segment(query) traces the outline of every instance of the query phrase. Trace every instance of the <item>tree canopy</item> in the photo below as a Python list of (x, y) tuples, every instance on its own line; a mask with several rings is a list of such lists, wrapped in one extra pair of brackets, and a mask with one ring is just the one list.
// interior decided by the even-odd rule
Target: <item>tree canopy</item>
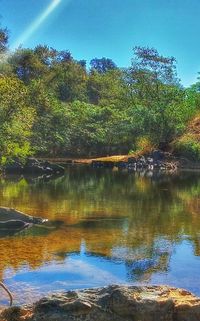
[(29, 154), (58, 156), (62, 155), (85, 156), (109, 155), (113, 154), (128, 153), (138, 148), (138, 142), (156, 146), (172, 146), (173, 142), (178, 142), (178, 151), (185, 141), (181, 138), (185, 133), (192, 118), (197, 116), (199, 112), (200, 100), (199, 80), (190, 88), (183, 88), (177, 76), (175, 58), (161, 56), (155, 48), (134, 46), (131, 64), (128, 68), (120, 68), (109, 58), (95, 58), (91, 60), (89, 69), (85, 60), (78, 61), (74, 58), (69, 50), (59, 51), (44, 45), (39, 45), (32, 49), (28, 48), (19, 48), (13, 52), (8, 52), (8, 32), (6, 28), (0, 28), (0, 53), (9, 53), (6, 59), (1, 59), (0, 66), (0, 151), (1, 163), (16, 157), (24, 158)]

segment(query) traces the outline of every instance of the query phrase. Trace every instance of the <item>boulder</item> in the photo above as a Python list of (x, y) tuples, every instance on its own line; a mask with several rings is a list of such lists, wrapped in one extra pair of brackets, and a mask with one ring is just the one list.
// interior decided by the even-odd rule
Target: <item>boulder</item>
[(129, 157), (128, 159), (128, 163), (131, 164), (135, 164), (137, 160), (135, 157)]
[[(12, 208), (0, 207), (0, 221), (1, 223), (11, 221), (20, 221), (24, 223), (41, 224), (48, 220), (38, 217), (34, 217), (23, 213)], [(19, 224), (19, 223), (20, 222), (16, 223)]]
[(1, 222), (0, 220), (0, 230), (21, 230), (29, 226), (31, 224), (29, 223), (24, 222), (21, 220), (7, 220), (9, 221), (5, 221)]
[(45, 161), (41, 161), (34, 158), (28, 158), (25, 164), (23, 164), (18, 160), (13, 161), (12, 163), (5, 166), (4, 170), (6, 174), (23, 174), (30, 175), (28, 174), (37, 175), (51, 175), (64, 174), (65, 169), (62, 166)]
[(165, 157), (165, 156), (164, 152), (163, 152), (159, 150), (154, 150), (152, 153), (152, 157), (154, 162), (161, 161), (163, 161)]
[(12, 162), (14, 163), (8, 164), (4, 167), (4, 169), (5, 173), (12, 174), (21, 174), (23, 173), (23, 169), (24, 169), (22, 164), (20, 163), (22, 162), (16, 161)]
[(64, 174), (65, 170), (64, 167), (61, 166), (57, 164), (49, 164), (51, 165), (47, 165), (49, 166), (45, 168), (50, 168), (52, 170), (54, 174)]
[(4, 310), (0, 316), (1, 321), (66, 321), (156, 321), (200, 321), (200, 299), (196, 297), (189, 292), (184, 290), (162, 286), (116, 286), (102, 288), (77, 291), (70, 291), (41, 299), (32, 306), (18, 307), (14, 307)]

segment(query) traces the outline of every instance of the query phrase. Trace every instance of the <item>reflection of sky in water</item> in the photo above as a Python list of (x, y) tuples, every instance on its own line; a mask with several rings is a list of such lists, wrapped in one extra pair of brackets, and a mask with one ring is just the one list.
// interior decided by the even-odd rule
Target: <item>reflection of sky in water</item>
[[(29, 214), (49, 218), (51, 226), (35, 227), (12, 237), (0, 237), (0, 276), (10, 288), (14, 295), (16, 303), (35, 301), (40, 297), (49, 293), (73, 289), (104, 286), (112, 283), (157, 284), (167, 284), (188, 289), (200, 296), (200, 283), (199, 279), (200, 263), (200, 175), (196, 173), (183, 173), (179, 176), (170, 177), (162, 176), (142, 177), (138, 174), (122, 172), (98, 171), (83, 167), (73, 168), (67, 171), (65, 176), (47, 181), (29, 178), (20, 178), (0, 179), (0, 205), (16, 208)], [(4, 293), (0, 288), (0, 302), (7, 303)]]
[(173, 286), (187, 289), (195, 293), (196, 295), (200, 296), (200, 280), (199, 276), (200, 270), (200, 257), (194, 255), (192, 243), (184, 240), (180, 245), (176, 246), (170, 260), (170, 263), (168, 269), (165, 273), (156, 273), (152, 275), (151, 279), (151, 283), (156, 284), (165, 284)]
[[(10, 274), (10, 278), (6, 280), (11, 290), (15, 291), (18, 286), (19, 288), (16, 295), (20, 295), (22, 302), (24, 299), (27, 303), (27, 297), (32, 296), (37, 297), (55, 291), (91, 287), (97, 287), (106, 285), (112, 283), (118, 283), (125, 282), (126, 278), (126, 268), (121, 264), (117, 264), (107, 259), (84, 254), (71, 254), (61, 263), (55, 262), (55, 261), (36, 270), (32, 270), (25, 267), (21, 269), (11, 276), (10, 270), (6, 272), (5, 276)], [(32, 292), (30, 296), (30, 291)]]
[[(59, 262), (53, 261), (36, 270), (32, 270), (26, 266), (19, 269), (16, 273), (12, 270), (5, 271), (5, 275), (6, 283), (13, 292), (19, 304), (19, 297), (21, 302), (30, 302), (50, 293), (60, 291), (65, 291), (71, 289), (81, 289), (89, 287), (98, 287), (110, 284), (167, 284), (173, 286), (189, 289), (200, 296), (200, 283), (199, 279), (200, 263), (200, 258), (193, 255), (191, 242), (183, 241), (173, 248), (169, 264), (168, 269), (164, 271), (156, 270), (158, 260), (144, 258), (139, 260), (129, 260), (128, 264), (123, 258), (106, 258), (81, 251), (80, 253), (74, 253), (67, 255), (63, 262)], [(6, 300), (1, 300), (1, 303), (6, 303)], [(140, 269), (139, 278), (137, 274)], [(134, 273), (136, 274), (134, 280)]]

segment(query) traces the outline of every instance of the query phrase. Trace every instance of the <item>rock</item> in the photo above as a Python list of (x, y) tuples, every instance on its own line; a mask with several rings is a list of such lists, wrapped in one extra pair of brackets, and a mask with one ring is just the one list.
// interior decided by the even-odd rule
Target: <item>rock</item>
[(53, 321), (134, 321), (200, 321), (200, 299), (196, 297), (189, 292), (184, 290), (162, 286), (148, 286), (144, 287), (136, 286), (109, 286), (104, 288), (83, 290), (79, 291), (69, 291), (65, 293), (53, 295), (49, 297), (44, 298), (37, 302), (32, 306), (18, 307), (14, 307), (4, 310), (0, 316), (1, 321)]
[(29, 223), (24, 222), (21, 220), (8, 220), (10, 221), (5, 221), (1, 222), (0, 220), (0, 230), (14, 230), (12, 229), (17, 230), (21, 230), (29, 226), (31, 224)]
[(52, 170), (54, 174), (64, 174), (65, 170), (64, 167), (61, 166), (57, 164), (52, 164), (48, 165), (49, 169), (50, 167), (51, 169)]
[(122, 169), (127, 168), (127, 162), (123, 161), (120, 161), (116, 163), (116, 165), (117, 167)]
[(20, 161), (16, 160), (11, 164), (4, 166), (4, 170), (6, 174), (21, 174), (46, 175), (51, 175), (64, 174), (65, 169), (61, 166), (56, 164), (52, 164), (49, 162), (45, 161), (41, 161), (34, 158), (28, 158), (25, 164), (23, 165)]
[(152, 157), (147, 157), (147, 163), (151, 165), (152, 163), (153, 165), (153, 161), (154, 161)]
[(40, 161), (36, 159), (32, 158), (29, 158), (26, 163), (24, 167), (25, 171), (28, 172), (35, 172), (41, 174), (43, 173), (48, 174), (57, 174), (64, 173), (65, 170), (64, 167), (60, 166), (61, 165), (51, 163), (47, 161)]
[(135, 164), (137, 160), (136, 159), (135, 157), (129, 157), (128, 159), (128, 163), (131, 164)]
[(154, 162), (161, 161), (163, 160), (165, 156), (164, 157), (164, 152), (163, 152), (159, 150), (154, 150), (152, 153), (152, 157)]
[(29, 174), (41, 175), (48, 174), (46, 175), (53, 174), (53, 170), (52, 170), (49, 168), (45, 168), (39, 165), (34, 165), (32, 166), (25, 166), (24, 169), (24, 173)]
[(4, 169), (5, 173), (14, 174), (22, 174), (23, 172), (23, 167), (22, 163), (21, 163), (18, 161), (14, 161), (14, 162), (5, 166)]
[(103, 167), (103, 163), (100, 161), (92, 160), (91, 165), (93, 168), (99, 168)]
[[(11, 208), (1, 207), (0, 208), (0, 222), (7, 222), (11, 220), (17, 221), (21, 221), (25, 223), (41, 224), (48, 220), (42, 218), (30, 216), (21, 212)], [(19, 224), (18, 222), (17, 224)]]
[(39, 166), (40, 164), (39, 160), (38, 160), (34, 158), (28, 158), (26, 162), (25, 166), (30, 167), (35, 166)]
[(92, 167), (95, 168), (113, 168), (115, 164), (114, 162), (110, 161), (101, 161), (93, 160), (91, 164)]

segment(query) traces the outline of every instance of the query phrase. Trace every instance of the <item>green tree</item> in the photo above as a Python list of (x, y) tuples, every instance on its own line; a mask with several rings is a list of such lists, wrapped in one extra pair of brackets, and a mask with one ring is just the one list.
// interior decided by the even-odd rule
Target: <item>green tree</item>
[(184, 89), (181, 87), (177, 78), (175, 59), (172, 57), (167, 58), (160, 55), (155, 48), (134, 47), (134, 57), (132, 61), (132, 66), (128, 69), (126, 78), (127, 82), (127, 94), (126, 99), (133, 108), (133, 116), (137, 122), (142, 135), (146, 134), (151, 137), (154, 142), (158, 144), (161, 143), (167, 144), (175, 137), (181, 133), (187, 120), (187, 112), (185, 104), (184, 106), (185, 93)]
[(30, 154), (31, 152), (30, 140), (32, 132), (32, 127), (34, 119), (35, 114), (34, 110), (28, 103), (28, 95), (27, 90), (21, 81), (15, 78), (7, 77), (0, 77), (0, 154), (1, 162), (9, 161), (14, 157), (24, 158)]

